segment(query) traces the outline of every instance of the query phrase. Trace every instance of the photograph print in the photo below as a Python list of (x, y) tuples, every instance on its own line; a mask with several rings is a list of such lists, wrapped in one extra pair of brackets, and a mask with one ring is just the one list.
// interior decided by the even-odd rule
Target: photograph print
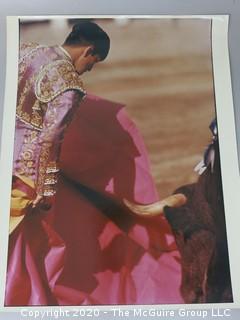
[(162, 304), (226, 303), (233, 302), (223, 195), (214, 84), (212, 49), (212, 19), (169, 17), (135, 18), (129, 17), (93, 18), (49, 17), (19, 18), (18, 85), (16, 95), (16, 107), (14, 149), (12, 168), (12, 188), (9, 192), (10, 210), (5, 306), (147, 305)]

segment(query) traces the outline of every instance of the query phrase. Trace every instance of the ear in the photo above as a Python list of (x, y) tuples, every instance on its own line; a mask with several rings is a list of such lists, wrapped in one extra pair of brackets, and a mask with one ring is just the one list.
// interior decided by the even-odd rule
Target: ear
[(86, 57), (93, 54), (93, 46), (90, 45), (90, 46), (85, 47), (84, 51), (83, 54), (84, 52), (84, 57)]

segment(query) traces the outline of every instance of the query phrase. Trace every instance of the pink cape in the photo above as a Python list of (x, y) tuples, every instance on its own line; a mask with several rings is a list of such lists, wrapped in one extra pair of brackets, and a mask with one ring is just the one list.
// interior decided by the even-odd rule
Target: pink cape
[(122, 105), (89, 95), (80, 106), (75, 119), (67, 130), (62, 148), (61, 159), (62, 175), (54, 204), (48, 212), (36, 212), (27, 216), (10, 237), (9, 244), (8, 271), (7, 275), (5, 305), (10, 306), (35, 305), (88, 305), (111, 304), (160, 304), (183, 303), (180, 292), (181, 269), (179, 255), (169, 226), (163, 216), (152, 219), (142, 219), (132, 216), (120, 201), (124, 198), (142, 203), (150, 203), (159, 199), (150, 172), (147, 154), (143, 141), (135, 125), (128, 117)]

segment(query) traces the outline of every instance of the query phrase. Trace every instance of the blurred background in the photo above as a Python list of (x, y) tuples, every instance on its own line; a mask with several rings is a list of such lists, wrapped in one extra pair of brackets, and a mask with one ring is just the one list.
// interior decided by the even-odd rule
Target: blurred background
[[(172, 19), (166, 18), (136, 19), (120, 18), (92, 19), (102, 27), (109, 35), (111, 39), (111, 49), (107, 60), (95, 66), (94, 71), (83, 75), (85, 86), (88, 92), (126, 105), (126, 109), (131, 119), (135, 122), (143, 137), (149, 154), (152, 172), (160, 197), (168, 195), (178, 187), (196, 181), (198, 175), (192, 170), (201, 159), (205, 148), (212, 138), (208, 127), (215, 114), (215, 109), (211, 54), (211, 19)], [(55, 19), (22, 19), (20, 25), (20, 42), (35, 42), (52, 45), (63, 43), (73, 24), (79, 20), (59, 18)]]

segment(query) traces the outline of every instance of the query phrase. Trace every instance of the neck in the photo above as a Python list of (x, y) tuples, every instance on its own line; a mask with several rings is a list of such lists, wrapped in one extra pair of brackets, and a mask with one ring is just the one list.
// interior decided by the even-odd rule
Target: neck
[(71, 58), (73, 62), (75, 62), (83, 52), (84, 48), (80, 47), (75, 47), (66, 45), (62, 45), (62, 48), (64, 48), (64, 50), (68, 53)]

